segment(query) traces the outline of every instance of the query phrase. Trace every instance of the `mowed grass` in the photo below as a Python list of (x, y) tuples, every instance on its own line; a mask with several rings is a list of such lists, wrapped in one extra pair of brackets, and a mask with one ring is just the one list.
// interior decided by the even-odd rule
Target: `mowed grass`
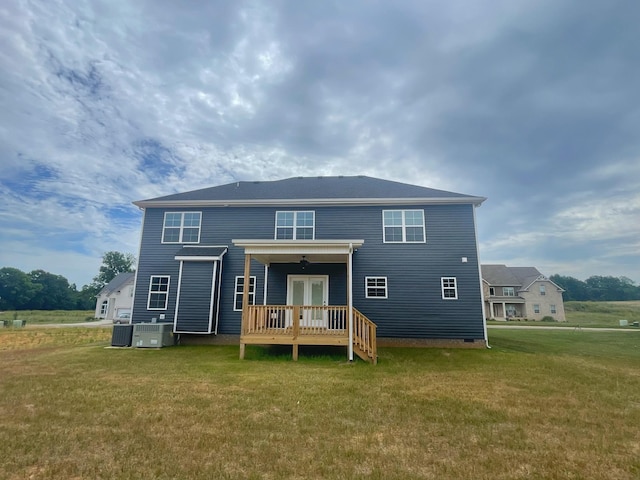
[(245, 361), (238, 360), (238, 346), (182, 346), (159, 349), (108, 349), (111, 328), (74, 329), (0, 330), (0, 478), (15, 479), (275, 479), (342, 478), (407, 479), (639, 479), (640, 475), (640, 333), (519, 330), (490, 330), (491, 350), (381, 348), (379, 365), (345, 362), (344, 350), (302, 349), (299, 362), (290, 361), (290, 349), (251, 347)]
[(0, 312), (0, 322), (7, 320), (11, 321), (15, 318), (19, 319), (26, 320), (27, 325), (37, 324), (72, 323), (79, 323), (95, 321), (95, 312), (92, 310), (53, 310), (49, 311), (43, 310), (21, 310), (19, 311), (6, 311)]
[(489, 321), (488, 325), (509, 325), (516, 326), (520, 325), (531, 326), (553, 326), (574, 328), (578, 326), (583, 327), (610, 328), (619, 328), (621, 319), (628, 320), (628, 327), (623, 328), (639, 328), (632, 326), (633, 322), (640, 322), (640, 301), (600, 302), (585, 301), (585, 302), (572, 301), (564, 303), (566, 319), (566, 322), (517, 321), (503, 322), (505, 321)]

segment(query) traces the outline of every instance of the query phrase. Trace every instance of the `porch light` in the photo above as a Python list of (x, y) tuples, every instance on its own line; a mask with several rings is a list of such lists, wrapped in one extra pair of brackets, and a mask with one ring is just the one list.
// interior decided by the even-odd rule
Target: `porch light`
[(311, 263), (305, 258), (307, 257), (303, 255), (302, 258), (299, 263), (300, 263), (302, 269), (304, 269)]

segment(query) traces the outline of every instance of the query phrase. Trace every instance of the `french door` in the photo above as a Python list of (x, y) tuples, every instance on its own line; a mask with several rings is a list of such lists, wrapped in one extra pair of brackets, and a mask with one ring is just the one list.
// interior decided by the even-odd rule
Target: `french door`
[[(322, 276), (288, 275), (287, 298), (287, 305), (298, 305), (306, 307), (320, 307), (328, 305), (328, 290), (329, 276)], [(307, 327), (316, 327), (327, 328), (327, 312), (322, 308), (300, 308), (300, 326)]]

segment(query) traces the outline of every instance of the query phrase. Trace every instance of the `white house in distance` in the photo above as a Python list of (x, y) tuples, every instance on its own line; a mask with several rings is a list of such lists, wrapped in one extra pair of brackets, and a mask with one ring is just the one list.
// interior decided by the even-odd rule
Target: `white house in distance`
[(499, 320), (521, 319), (534, 320), (541, 320), (545, 317), (551, 317), (557, 321), (566, 321), (562, 295), (563, 289), (543, 275), (534, 267), (508, 267), (504, 265), (481, 265), (485, 306), (485, 311), (488, 318)]
[[(133, 298), (135, 273), (131, 272), (117, 274), (99, 293), (97, 297), (95, 317), (101, 319), (106, 319), (118, 321), (122, 317), (131, 313)], [(129, 323), (129, 316), (122, 318), (123, 323)]]

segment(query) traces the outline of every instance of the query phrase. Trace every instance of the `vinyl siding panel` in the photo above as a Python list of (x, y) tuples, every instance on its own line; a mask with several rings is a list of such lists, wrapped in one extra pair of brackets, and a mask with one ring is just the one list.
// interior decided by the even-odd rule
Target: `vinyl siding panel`
[[(213, 321), (211, 299), (215, 291), (214, 268), (217, 274), (217, 262), (203, 261), (188, 261), (183, 263), (177, 316), (174, 328), (175, 332), (190, 333), (209, 333)], [(214, 299), (214, 310), (215, 308), (215, 297)]]
[[(226, 245), (229, 249), (222, 262), (221, 295), (219, 333), (236, 334), (240, 333), (241, 313), (233, 311), (235, 277), (244, 274), (244, 251), (232, 245), (231, 239), (273, 239), (275, 232), (275, 212), (279, 210), (315, 210), (315, 236), (316, 240), (354, 238), (366, 241), (353, 255), (353, 304), (378, 325), (378, 336), (395, 337), (449, 339), (483, 338), (484, 332), (474, 221), (473, 205), (425, 205), (426, 243), (407, 244), (383, 243), (382, 210), (419, 209), (415, 206), (386, 208), (381, 206), (325, 207), (295, 209), (278, 207), (146, 209), (133, 314), (133, 322), (148, 321), (159, 313), (145, 310), (150, 275), (171, 275), (167, 318), (173, 319), (179, 262), (173, 259), (181, 244), (160, 244), (164, 211), (202, 211), (201, 245)], [(312, 264), (302, 272), (298, 264), (274, 264), (269, 268), (268, 303), (286, 303), (286, 274), (329, 274), (330, 304), (346, 304), (346, 264)], [(365, 299), (365, 276), (387, 276), (388, 299)], [(456, 277), (458, 289), (458, 300), (442, 300), (440, 277)], [(264, 292), (264, 265), (252, 260), (251, 275), (256, 276), (256, 303), (262, 304)], [(468, 261), (462, 264), (461, 257), (467, 257)]]

